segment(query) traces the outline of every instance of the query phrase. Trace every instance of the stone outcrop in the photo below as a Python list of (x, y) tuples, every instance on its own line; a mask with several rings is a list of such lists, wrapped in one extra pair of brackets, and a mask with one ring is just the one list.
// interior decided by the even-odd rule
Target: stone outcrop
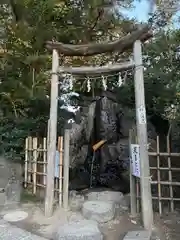
[(5, 159), (1, 157), (0, 158), (0, 206), (7, 207), (13, 207), (18, 204), (19, 204), (21, 195), (22, 185), (22, 169), (21, 164), (8, 161)]
[[(86, 114), (83, 113), (79, 124), (74, 123), (71, 132), (71, 150), (70, 159), (72, 172), (75, 172), (71, 176), (70, 189), (81, 189), (89, 186), (90, 178), (92, 177), (93, 186), (100, 186), (112, 188), (119, 191), (124, 192), (128, 191), (129, 185), (128, 178), (125, 177), (125, 172), (127, 172), (129, 168), (129, 130), (135, 127), (135, 119), (132, 113), (129, 109), (122, 109), (122, 106), (113, 99), (107, 96), (107, 94), (95, 98), (89, 105), (88, 109), (86, 109)], [(98, 150), (96, 152), (92, 168), (93, 151), (92, 146), (101, 140), (106, 140), (106, 143)], [(148, 138), (152, 139), (156, 137), (156, 133), (152, 124), (148, 123)]]

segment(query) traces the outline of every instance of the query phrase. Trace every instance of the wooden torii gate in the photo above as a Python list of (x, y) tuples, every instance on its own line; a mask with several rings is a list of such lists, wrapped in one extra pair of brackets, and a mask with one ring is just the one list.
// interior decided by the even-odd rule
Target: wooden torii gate
[[(147, 145), (147, 128), (145, 104), (144, 83), (143, 73), (142, 50), (141, 42), (144, 42), (153, 36), (148, 25), (142, 25), (137, 30), (119, 40), (113, 42), (93, 43), (85, 45), (77, 45), (65, 44), (57, 42), (48, 41), (46, 47), (53, 52), (52, 63), (51, 95), (49, 129), (48, 163), (47, 168), (47, 183), (45, 203), (45, 215), (49, 217), (52, 215), (53, 211), (54, 183), (54, 167), (56, 147), (57, 127), (57, 118), (58, 96), (58, 74), (67, 73), (78, 75), (87, 74), (101, 74), (109, 72), (115, 72), (135, 68), (134, 83), (135, 87), (136, 114), (137, 124), (138, 142), (140, 146), (140, 157), (141, 179), (140, 177), (141, 187), (142, 211), (143, 221), (145, 229), (150, 230), (152, 229), (153, 219), (152, 200), (150, 182), (150, 178), (149, 161)], [(122, 64), (117, 64), (100, 67), (59, 67), (59, 53), (63, 54), (66, 56), (92, 56), (96, 54), (115, 52), (122, 53), (131, 48), (134, 48), (134, 62), (126, 62)], [(133, 201), (130, 206), (133, 208), (135, 203)]]

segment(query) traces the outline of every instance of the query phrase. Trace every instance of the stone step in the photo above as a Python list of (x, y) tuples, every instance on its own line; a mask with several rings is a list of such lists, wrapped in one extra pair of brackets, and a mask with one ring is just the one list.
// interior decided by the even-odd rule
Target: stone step
[(113, 202), (119, 204), (120, 204), (122, 200), (123, 202), (124, 197), (122, 193), (121, 192), (113, 191), (103, 191), (99, 192), (93, 191), (94, 192), (90, 192), (85, 196), (87, 197), (89, 201), (108, 201)]
[(97, 222), (88, 220), (79, 220), (81, 221), (71, 222), (59, 227), (58, 231), (55, 235), (55, 240), (96, 240), (103, 240), (103, 237), (98, 227), (98, 226)]
[(123, 239), (124, 240), (149, 240), (151, 239), (151, 235), (148, 231), (142, 230), (138, 231), (129, 231), (125, 236)]
[(83, 205), (82, 209), (82, 213), (85, 218), (91, 220), (97, 221), (99, 223), (104, 223), (109, 221), (113, 219), (115, 214), (115, 207), (113, 203), (106, 201), (108, 202), (100, 201), (86, 201)]

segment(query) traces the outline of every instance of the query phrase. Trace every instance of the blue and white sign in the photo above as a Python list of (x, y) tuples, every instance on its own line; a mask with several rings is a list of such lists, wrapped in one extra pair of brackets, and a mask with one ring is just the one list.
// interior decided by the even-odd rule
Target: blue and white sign
[(131, 144), (131, 157), (132, 175), (140, 178), (140, 148), (138, 144)]

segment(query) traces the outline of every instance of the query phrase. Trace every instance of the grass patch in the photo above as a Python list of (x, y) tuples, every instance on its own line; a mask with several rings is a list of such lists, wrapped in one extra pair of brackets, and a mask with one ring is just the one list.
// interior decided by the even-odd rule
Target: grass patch
[(25, 191), (22, 191), (21, 196), (21, 202), (26, 203), (27, 203), (31, 202), (36, 203), (40, 202), (40, 198), (38, 198), (35, 194), (34, 196), (31, 192), (30, 194), (27, 190), (23, 190)]

